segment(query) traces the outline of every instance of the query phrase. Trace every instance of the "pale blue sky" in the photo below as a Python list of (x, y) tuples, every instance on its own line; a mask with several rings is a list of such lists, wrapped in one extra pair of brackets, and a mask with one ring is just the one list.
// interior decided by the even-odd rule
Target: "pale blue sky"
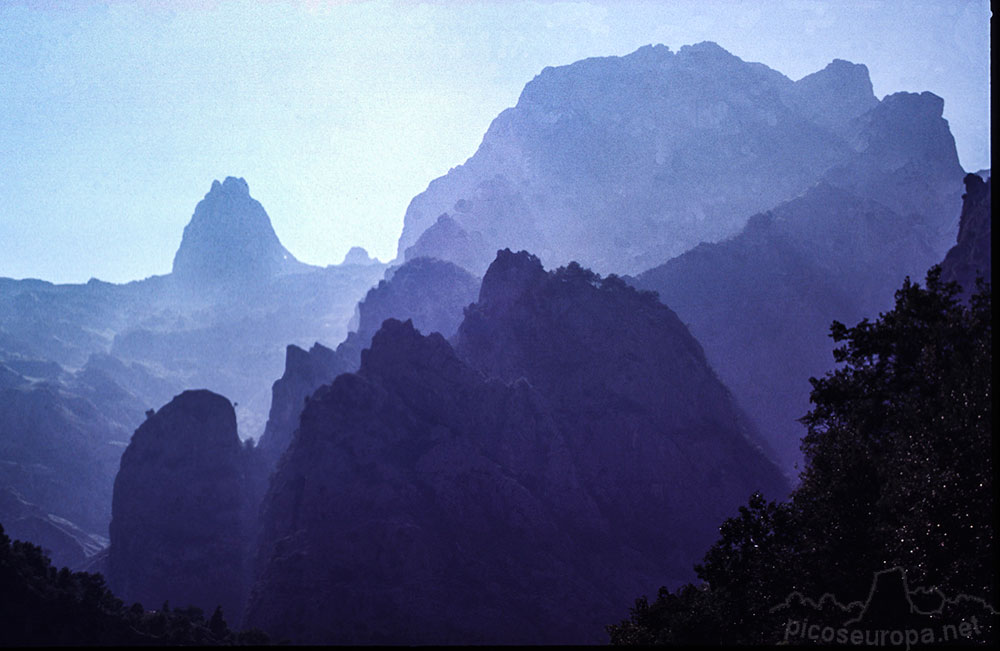
[(120, 282), (168, 272), (185, 223), (213, 180), (242, 175), (267, 211), (282, 242), (300, 259), (315, 264), (339, 263), (350, 246), (359, 244), (385, 261), (393, 257), (408, 200), (474, 152), (493, 116), (516, 102), (523, 85), (544, 68), (588, 57), (626, 54), (647, 43), (663, 43), (673, 48), (710, 39), (745, 60), (762, 62), (796, 80), (839, 57), (868, 65), (877, 96), (904, 90), (941, 94), (963, 166), (970, 171), (990, 166), (989, 117), (989, 6), (987, 0), (795, 0), (631, 2), (297, 2), (0, 0), (0, 276), (82, 283), (91, 277)]

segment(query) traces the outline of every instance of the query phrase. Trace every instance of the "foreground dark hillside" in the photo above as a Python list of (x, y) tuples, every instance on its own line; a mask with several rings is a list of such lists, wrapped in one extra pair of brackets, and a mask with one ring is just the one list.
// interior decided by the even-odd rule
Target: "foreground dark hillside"
[[(819, 379), (812, 378), (811, 409), (801, 420), (807, 429), (802, 446), (805, 462), (800, 483), (787, 501), (770, 501), (757, 494), (720, 528), (720, 536), (695, 569), (701, 582), (673, 591), (662, 587), (655, 602), (638, 598), (628, 618), (608, 628), (613, 644), (734, 644), (827, 643), (876, 644), (879, 631), (900, 635), (890, 645), (995, 643), (998, 633), (994, 474), (995, 435), (992, 418), (992, 287), (980, 271), (990, 269), (991, 200), (988, 182), (969, 174), (958, 242), (945, 259), (945, 269), (932, 267), (923, 287), (906, 279), (896, 294), (894, 308), (850, 327), (834, 320), (829, 334), (839, 346), (832, 352), (836, 367)], [(963, 286), (944, 278), (963, 278)]]
[(267, 644), (267, 636), (258, 631), (238, 632), (230, 630), (220, 609), (207, 618), (198, 608), (171, 608), (166, 604), (159, 610), (147, 610), (139, 603), (129, 607), (108, 590), (102, 576), (55, 567), (39, 547), (25, 542), (11, 540), (0, 526), (0, 646), (126, 646)]
[(806, 464), (801, 483), (788, 502), (769, 502), (758, 494), (719, 530), (721, 535), (696, 568), (702, 584), (661, 590), (656, 600), (638, 599), (628, 619), (608, 628), (613, 644), (741, 644), (816, 643), (822, 631), (826, 642), (871, 638), (872, 631), (915, 631), (911, 643), (995, 643), (998, 629), (994, 530), (996, 515), (993, 476), (991, 291), (988, 287), (974, 294), (968, 307), (958, 300), (958, 285), (943, 284), (937, 267), (928, 274), (925, 288), (907, 281), (898, 292), (895, 308), (871, 322), (864, 320), (851, 329), (836, 322), (832, 329), (839, 368), (813, 383), (813, 408), (803, 420), (809, 431), (803, 442)]

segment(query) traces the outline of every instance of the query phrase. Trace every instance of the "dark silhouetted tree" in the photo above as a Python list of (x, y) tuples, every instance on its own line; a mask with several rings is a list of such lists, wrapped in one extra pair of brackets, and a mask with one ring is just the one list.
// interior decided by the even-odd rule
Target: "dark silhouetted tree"
[[(662, 588), (654, 604), (639, 598), (627, 619), (607, 629), (613, 643), (730, 643), (771, 644), (781, 641), (783, 615), (772, 610), (796, 591), (817, 598), (830, 592), (842, 602), (866, 599), (874, 571), (903, 567), (911, 586), (940, 589), (946, 595), (968, 594), (994, 603), (996, 595), (992, 532), (996, 514), (992, 480), (992, 367), (991, 288), (982, 282), (967, 306), (958, 300), (958, 285), (940, 281), (940, 267), (928, 272), (925, 288), (907, 279), (897, 292), (895, 308), (872, 322), (865, 320), (851, 328), (835, 322), (831, 328), (838, 368), (821, 379), (812, 378), (812, 409), (801, 421), (808, 427), (802, 445), (806, 461), (800, 484), (785, 504), (768, 503), (758, 493), (720, 528), (720, 537), (696, 568), (702, 586), (687, 585), (672, 593)], [(984, 640), (994, 635), (996, 617), (984, 624)]]

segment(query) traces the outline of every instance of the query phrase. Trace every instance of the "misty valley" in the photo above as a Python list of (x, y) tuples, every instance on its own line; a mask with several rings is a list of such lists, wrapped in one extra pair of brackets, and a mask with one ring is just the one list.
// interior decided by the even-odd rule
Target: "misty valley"
[(56, 284), (36, 279), (0, 279), (0, 644), (706, 644), (849, 643), (875, 629), (942, 643), (953, 625), (964, 643), (996, 641), (992, 419), (990, 170), (963, 170), (940, 96), (928, 92), (875, 95), (867, 66), (838, 59), (798, 81), (706, 42), (673, 50), (662, 45), (543, 69), (490, 125), (474, 155), (412, 197), (392, 261), (382, 262), (355, 246), (338, 265), (307, 265), (281, 243), (249, 177), (208, 178), (167, 273), (127, 283)]

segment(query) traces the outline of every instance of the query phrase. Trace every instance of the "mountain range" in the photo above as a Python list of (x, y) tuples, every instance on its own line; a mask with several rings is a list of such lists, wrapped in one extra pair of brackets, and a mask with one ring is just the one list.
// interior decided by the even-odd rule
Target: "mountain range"
[(476, 154), (415, 196), (405, 214), (396, 260), (385, 265), (355, 246), (338, 266), (307, 266), (285, 248), (242, 177), (214, 181), (186, 227), (170, 273), (118, 286), (93, 279), (82, 286), (0, 278), (0, 521), (9, 535), (42, 543), (57, 563), (104, 572), (118, 596), (152, 607), (190, 603), (289, 641), (308, 643), (596, 643), (635, 595), (693, 580), (692, 566), (717, 535), (719, 524), (756, 491), (781, 500), (795, 484), (811, 378), (834, 368), (828, 332), (833, 321), (854, 322), (889, 308), (904, 277), (920, 278), (935, 263), (969, 295), (976, 277), (990, 275), (990, 179), (961, 170), (940, 98), (928, 92), (875, 96), (866, 66), (839, 60), (797, 81), (706, 42), (672, 51), (663, 45), (543, 70), (489, 127)]

